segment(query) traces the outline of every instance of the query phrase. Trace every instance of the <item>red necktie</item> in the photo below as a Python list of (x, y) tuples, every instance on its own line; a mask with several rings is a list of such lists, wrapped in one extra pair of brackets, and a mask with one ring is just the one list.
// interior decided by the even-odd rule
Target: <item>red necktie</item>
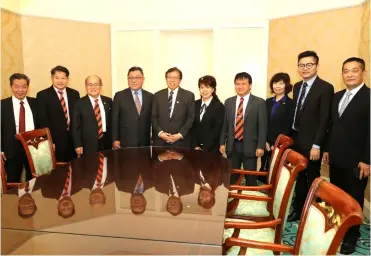
[(104, 159), (104, 155), (101, 153), (99, 153), (99, 164), (97, 172), (96, 181), (97, 179), (97, 187), (101, 187), (102, 185), (103, 168)]
[(103, 131), (102, 124), (101, 113), (98, 101), (98, 99), (95, 99), (94, 113), (95, 113), (96, 118), (98, 126), (98, 137), (100, 140), (103, 136)]
[(237, 112), (236, 118), (235, 133), (234, 131), (235, 139), (236, 139), (241, 141), (243, 138), (243, 134), (244, 126), (243, 128), (244, 123), (243, 112), (243, 106), (244, 98), (241, 97)]
[(24, 102), (22, 101), (20, 101), (20, 105), (19, 122), (19, 133), (25, 132), (26, 125), (25, 124), (25, 111)]
[(70, 122), (68, 117), (68, 113), (66, 103), (63, 96), (63, 91), (58, 91), (58, 92), (60, 95), (60, 102), (62, 106), (63, 110), (66, 120), (67, 127), (67, 131), (69, 130), (69, 126)]

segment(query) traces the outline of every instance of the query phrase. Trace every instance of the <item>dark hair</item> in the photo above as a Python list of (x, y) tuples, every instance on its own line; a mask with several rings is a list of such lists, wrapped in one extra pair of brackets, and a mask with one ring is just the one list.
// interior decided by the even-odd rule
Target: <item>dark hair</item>
[(216, 88), (217, 84), (216, 80), (213, 76), (207, 75), (200, 78), (199, 77), (198, 84), (198, 88), (200, 88), (201, 84), (203, 84), (214, 89), (214, 92), (212, 94), (213, 97), (217, 99), (219, 99), (218, 98), (216, 94)]
[(11, 75), (9, 79), (10, 83), (10, 87), (11, 85), (12, 87), (14, 80), (19, 80), (23, 79), (26, 80), (27, 84), (27, 86), (29, 86), (30, 80), (25, 74), (17, 73), (15, 73)]
[(234, 79), (234, 83), (235, 82), (238, 80), (247, 79), (249, 82), (249, 84), (252, 84), (252, 79), (251, 75), (246, 72), (239, 72), (241, 73), (237, 73)]
[(140, 71), (143, 76), (144, 76), (144, 75), (143, 71), (141, 67), (134, 66), (132, 67), (128, 70), (128, 74), (127, 74), (128, 76), (130, 72), (139, 71)]
[(102, 80), (99, 76), (95, 75), (91, 75), (87, 77), (86, 76), (85, 83), (86, 86), (87, 81), (90, 77), (94, 77), (98, 78), (100, 86), (101, 84), (102, 86)]
[(179, 77), (181, 81), (182, 79), (182, 71), (176, 67), (175, 67), (168, 69), (165, 74), (165, 78), (167, 77), (168, 73), (170, 73), (176, 71), (179, 73)]
[(316, 52), (314, 51), (305, 51), (301, 53), (298, 56), (298, 61), (299, 63), (300, 59), (307, 57), (313, 57), (315, 60), (317, 65), (319, 62), (319, 58)]
[(361, 58), (355, 57), (351, 57), (347, 59), (343, 62), (342, 67), (343, 70), (345, 64), (351, 62), (356, 62), (360, 64), (362, 71), (365, 71), (365, 66), (366, 68), (365, 61)]
[(65, 73), (67, 77), (69, 77), (69, 73), (70, 74), (68, 69), (66, 67), (60, 66), (59, 65), (55, 67), (51, 70), (51, 74), (52, 76), (57, 72), (63, 72)]
[(292, 85), (290, 82), (290, 76), (286, 73), (282, 73), (276, 73), (271, 79), (269, 85), (270, 88), (272, 93), (274, 93), (273, 86), (273, 84), (279, 82), (279, 81), (283, 81), (285, 84), (285, 94), (286, 94), (292, 91), (293, 86)]

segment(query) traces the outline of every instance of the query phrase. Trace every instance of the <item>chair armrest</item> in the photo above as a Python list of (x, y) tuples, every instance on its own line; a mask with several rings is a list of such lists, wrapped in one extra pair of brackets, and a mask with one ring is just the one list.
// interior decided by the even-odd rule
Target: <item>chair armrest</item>
[(56, 166), (64, 166), (69, 164), (69, 162), (56, 162)]
[(281, 219), (277, 219), (273, 220), (260, 222), (240, 222), (226, 221), (224, 224), (224, 228), (246, 229), (255, 229), (268, 228), (275, 227), (280, 224), (282, 223)]
[(274, 251), (287, 252), (293, 254), (294, 254), (294, 247), (285, 245), (283, 244), (275, 244), (266, 242), (262, 242), (238, 238), (231, 237), (226, 239), (225, 244), (227, 247), (236, 246), (253, 248), (269, 250)]
[(269, 185), (253, 186), (236, 185), (230, 185), (229, 189), (230, 191), (235, 190), (239, 190), (248, 191), (246, 190), (255, 191), (264, 190), (268, 190), (272, 189), (272, 185), (270, 183)]
[(248, 170), (232, 169), (232, 174), (244, 174), (249, 175), (264, 176), (268, 176), (268, 173), (270, 172), (256, 171)]
[(8, 187), (13, 187), (11, 188), (16, 187), (17, 187), (21, 185), (23, 183), (6, 183), (7, 188)]
[(267, 197), (252, 195), (248, 195), (233, 193), (229, 192), (228, 197), (228, 198), (232, 198), (248, 200), (263, 201), (269, 202), (273, 200), (272, 197)]

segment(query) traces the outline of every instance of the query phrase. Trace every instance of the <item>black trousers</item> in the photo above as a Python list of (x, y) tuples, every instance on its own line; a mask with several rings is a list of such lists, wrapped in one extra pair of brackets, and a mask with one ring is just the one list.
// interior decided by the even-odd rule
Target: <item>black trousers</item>
[[(340, 188), (353, 197), (360, 205), (363, 210), (364, 203), (364, 192), (367, 186), (368, 178), (365, 178), (361, 180), (355, 176), (355, 174), (352, 168), (342, 168), (334, 164), (330, 164), (330, 179), (331, 183), (332, 183)], [(360, 226), (354, 226), (349, 229), (343, 240), (352, 242), (356, 240), (361, 236), (359, 230)]]
[[(233, 147), (232, 151), (230, 155), (228, 155), (228, 159), (230, 159), (232, 163), (232, 168), (235, 169), (241, 169), (241, 165), (243, 165), (243, 169), (246, 170), (256, 170), (257, 166), (257, 157), (249, 157), (244, 154), (243, 149), (243, 142), (236, 140), (234, 140)], [(246, 185), (253, 186), (257, 185), (256, 180), (257, 180), (256, 176), (252, 175), (245, 175), (246, 183)], [(238, 174), (232, 174), (231, 177), (230, 184), (235, 184), (238, 179), (240, 175)]]
[(103, 136), (102, 138), (98, 140), (98, 151), (100, 151), (111, 150), (112, 148), (112, 141), (110, 137), (108, 136), (106, 132), (102, 134), (104, 135)]
[(72, 160), (77, 158), (77, 157), (73, 144), (72, 136), (69, 133), (67, 137), (66, 135), (67, 141), (63, 144), (63, 148), (61, 145), (55, 144), (55, 151), (56, 161), (59, 162), (68, 162)]
[(291, 148), (306, 157), (308, 161), (308, 167), (302, 171), (298, 174), (297, 181), (295, 189), (295, 197), (293, 205), (295, 212), (300, 215), (301, 214), (310, 188), (313, 182), (316, 178), (320, 177), (321, 162), (322, 156), (322, 149), (319, 160), (315, 161), (310, 161), (310, 149), (303, 149), (299, 147), (295, 144), (295, 140), (297, 139), (298, 133), (295, 131), (293, 131), (291, 136), (294, 141), (294, 144)]
[[(269, 164), (271, 159), (271, 155), (272, 151), (268, 151), (266, 150), (265, 149), (264, 154), (261, 158), (261, 164), (260, 171), (269, 171)], [(267, 176), (258, 176), (257, 180), (258, 179), (261, 182), (267, 184)]]
[(9, 158), (5, 161), (5, 170), (7, 174), (7, 182), (10, 183), (17, 183), (21, 181), (21, 176), (24, 165), (26, 172), (26, 179), (27, 181), (31, 179), (32, 179), (32, 175), (26, 155), (23, 149), (18, 151), (17, 151), (13, 157)]

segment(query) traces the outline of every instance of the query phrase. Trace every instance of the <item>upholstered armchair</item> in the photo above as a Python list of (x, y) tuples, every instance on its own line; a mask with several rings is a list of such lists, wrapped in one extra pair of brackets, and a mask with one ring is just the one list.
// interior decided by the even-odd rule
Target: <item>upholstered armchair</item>
[[(269, 226), (273, 226), (273, 221), (259, 224), (260, 231), (256, 233), (256, 229), (252, 229), (254, 223), (234, 222), (234, 224), (229, 223), (227, 226), (239, 231), (239, 236), (229, 236), (225, 239), (224, 246), (224, 252), (228, 254), (244, 255), (273, 254), (273, 252), (284, 252), (296, 255), (335, 255), (338, 248), (347, 230), (352, 226), (361, 224), (363, 220), (363, 216), (361, 208), (357, 202), (349, 195), (339, 188), (322, 178), (317, 178), (313, 183), (308, 194), (301, 217), (294, 246), (290, 246), (281, 244), (281, 238), (274, 233)], [(320, 198), (322, 202), (318, 203), (316, 198)], [(248, 224), (250, 227), (244, 231)]]
[[(280, 161), (283, 155), (285, 150), (293, 144), (293, 141), (290, 137), (280, 134), (277, 139), (274, 146), (270, 163), (269, 168), (267, 172), (240, 170), (233, 169), (231, 173), (239, 173), (240, 177), (236, 184), (229, 187), (230, 192), (231, 191), (227, 209), (227, 217), (251, 219), (250, 217), (255, 220), (260, 219), (266, 219), (270, 214), (268, 210), (272, 208), (271, 202), (267, 199), (273, 196), (273, 192), (275, 189), (277, 172), (279, 168)], [(257, 186), (248, 186), (238, 185), (245, 174), (254, 175), (262, 175), (267, 176), (267, 185)], [(235, 197), (236, 194), (244, 195), (248, 195), (245, 200), (239, 197)]]

